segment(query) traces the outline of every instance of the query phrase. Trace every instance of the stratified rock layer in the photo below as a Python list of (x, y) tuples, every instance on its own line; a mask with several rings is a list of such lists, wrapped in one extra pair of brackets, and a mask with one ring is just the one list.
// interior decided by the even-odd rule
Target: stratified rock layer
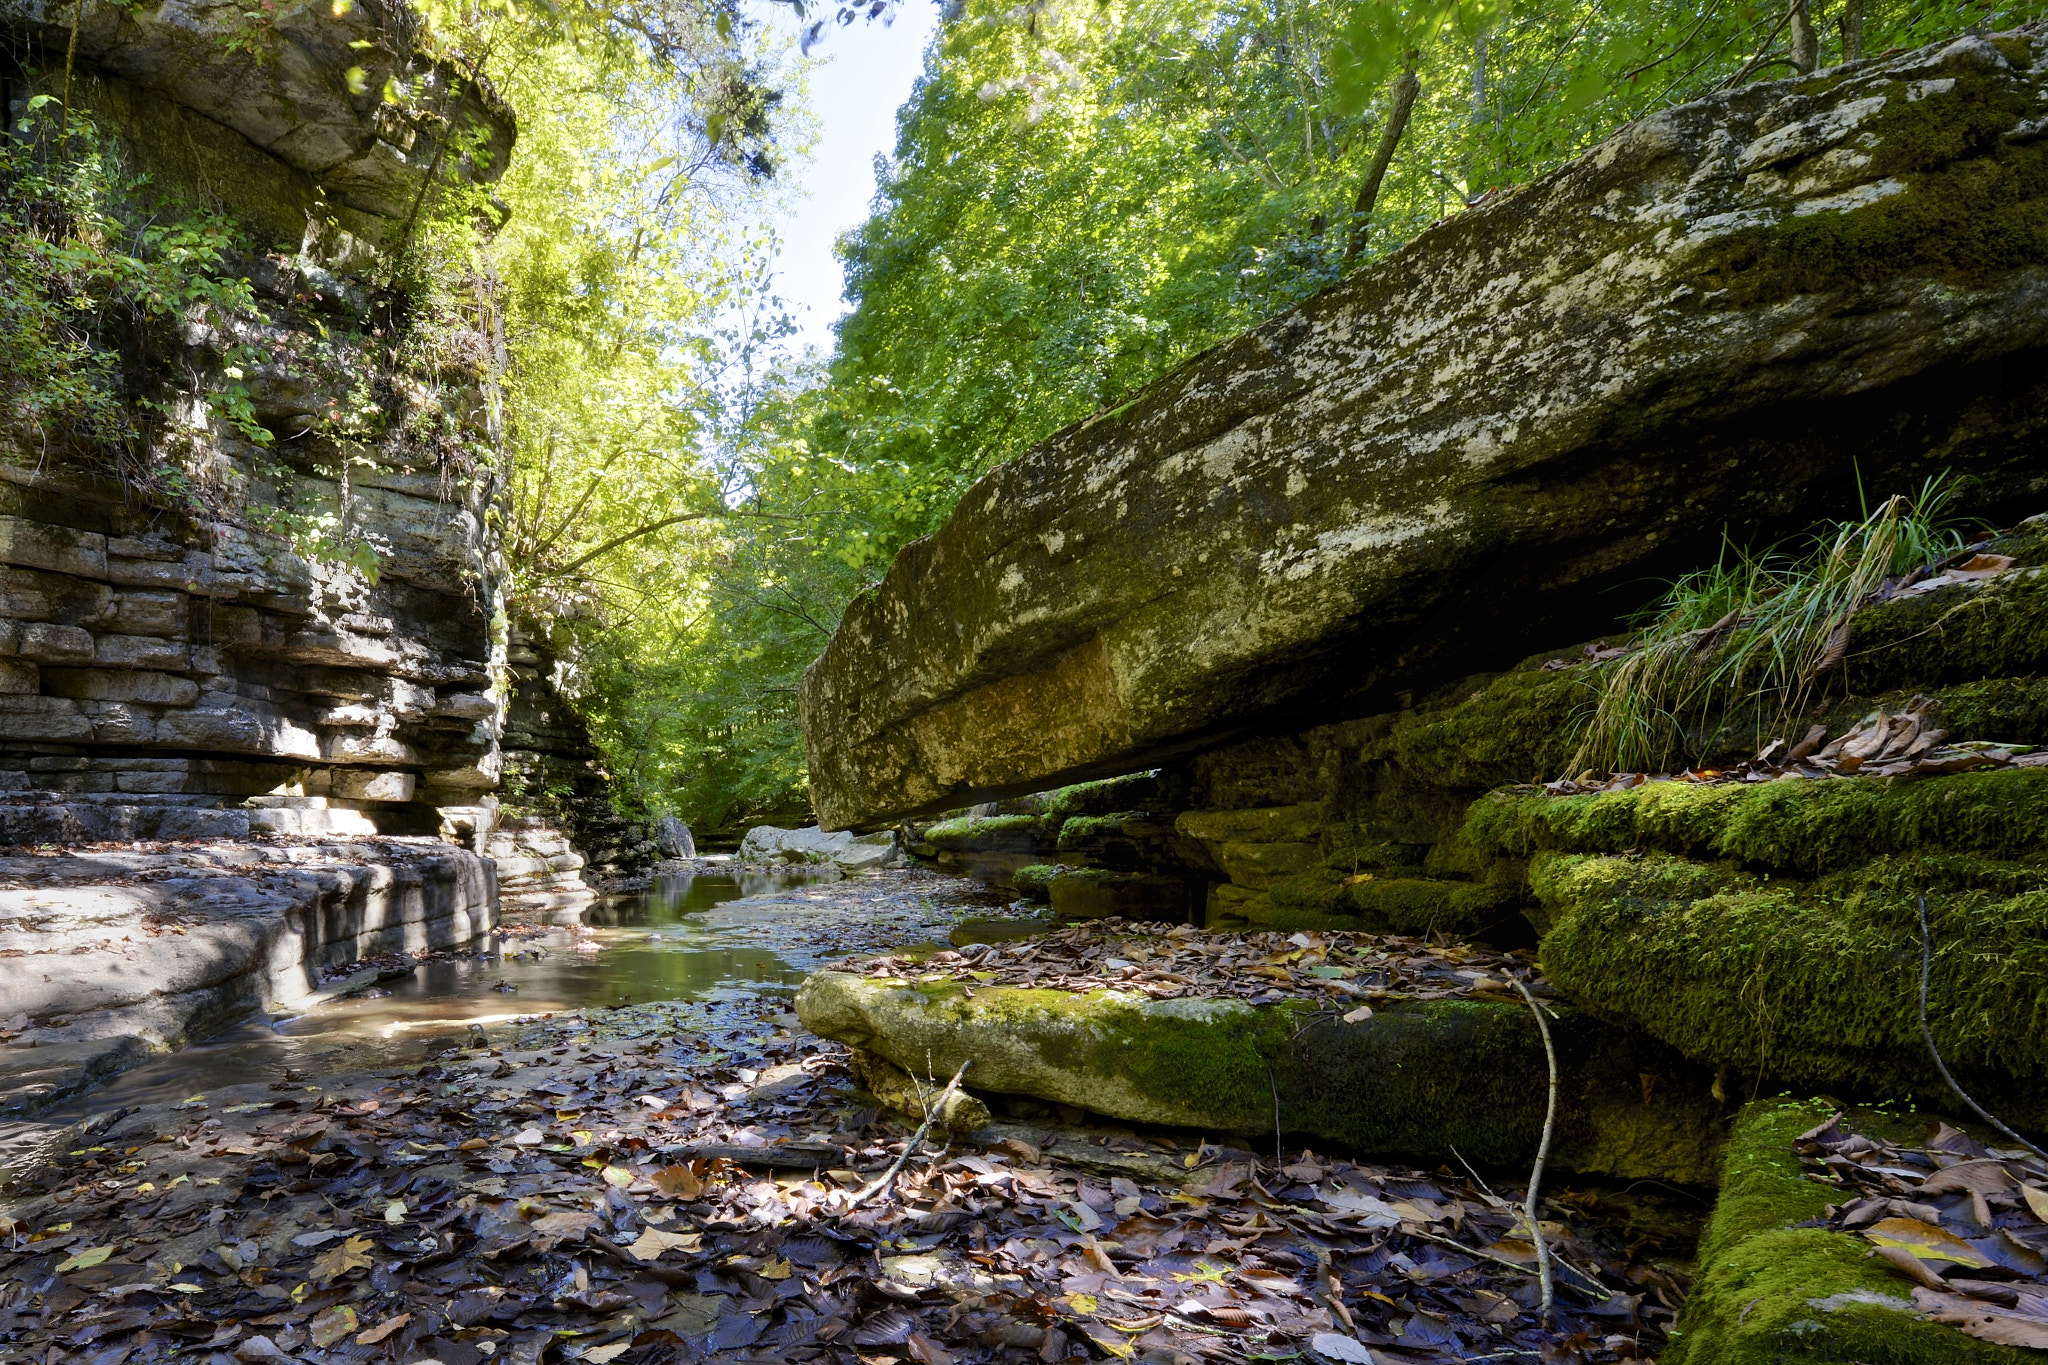
[(36, 1112), (101, 1077), (255, 1008), (302, 1010), (323, 997), (326, 970), (376, 954), (455, 947), (489, 931), (498, 921), (492, 863), (434, 840), (290, 846), (197, 844), (172, 852), (103, 851), (89, 854), (0, 858), (0, 955), (10, 959), (0, 977), (0, 1019), (8, 1020), (10, 1045), (0, 1048), (0, 1114)]
[(1858, 468), (1866, 487), (1905, 488), (1944, 468), (1966, 473), (1970, 501), (1986, 509), (2024, 501), (2048, 479), (2048, 35), (1983, 37), (1721, 95), (1644, 119), (1562, 169), (1441, 224), (1375, 267), (1194, 361), (1122, 408), (1065, 431), (984, 478), (937, 533), (903, 550), (880, 588), (855, 602), (801, 690), (814, 796), (824, 825), (839, 828), (1146, 766), (1254, 728), (1286, 729), (1404, 705), (1413, 690), (1507, 663), (1546, 642), (1589, 636), (1640, 597), (1608, 590), (1707, 559), (1726, 525), (1764, 533), (1855, 510)]
[(177, 0), (141, 5), (0, 0), (0, 30), (18, 57), (9, 118), (26, 116), (32, 96), (63, 97), (135, 188), (132, 211), (170, 222), (204, 211), (235, 225), (234, 255), (221, 272), (249, 280), (249, 306), (192, 313), (174, 325), (137, 321), (121, 343), (135, 437), (122, 456), (33, 412), (0, 410), (0, 844), (327, 834), (477, 834), (499, 776), (505, 639), (502, 570), (492, 512), (502, 343), (482, 324), (456, 319), (430, 341), (372, 268), (447, 183), (502, 173), (512, 140), (511, 117), (484, 84), (421, 48), (421, 18), (397, 0), (257, 10)]

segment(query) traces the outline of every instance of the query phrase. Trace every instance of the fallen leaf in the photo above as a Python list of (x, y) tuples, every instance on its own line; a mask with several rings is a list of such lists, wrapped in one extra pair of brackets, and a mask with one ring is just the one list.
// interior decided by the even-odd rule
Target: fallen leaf
[(607, 1365), (632, 1347), (634, 1341), (629, 1337), (605, 1345), (585, 1349), (579, 1359), (596, 1363), (594, 1365)]
[(1989, 1267), (1993, 1262), (1965, 1241), (1923, 1220), (1907, 1218), (1886, 1218), (1862, 1230), (1867, 1239), (1879, 1246), (1896, 1247), (1916, 1257), (1944, 1261), (1979, 1269)]
[(2048, 1191), (2044, 1191), (2032, 1185), (2023, 1184), (2020, 1189), (2029, 1209), (2038, 1221), (2048, 1225)]
[(356, 1337), (357, 1345), (374, 1345), (389, 1337), (409, 1323), (412, 1316), (410, 1312), (402, 1312), (385, 1320), (377, 1325), (362, 1332)]
[(332, 1281), (354, 1270), (370, 1268), (373, 1262), (368, 1253), (374, 1244), (369, 1238), (351, 1236), (339, 1245), (328, 1249), (315, 1260), (309, 1272), (310, 1278), (320, 1281)]
[(532, 1227), (535, 1233), (541, 1236), (559, 1240), (580, 1241), (587, 1237), (598, 1225), (599, 1220), (596, 1214), (579, 1211), (554, 1211), (534, 1220)]
[[(1955, 1327), (1973, 1337), (1998, 1344), (2040, 1350), (2048, 1349), (2048, 1321), (2026, 1312), (2006, 1310), (1958, 1295), (1918, 1288), (1913, 1291), (1914, 1307), (1931, 1320)], [(2030, 1299), (2023, 1302), (2034, 1304), (2040, 1301)]]
[(316, 1346), (324, 1350), (358, 1329), (359, 1325), (356, 1310), (346, 1305), (337, 1305), (315, 1316), (306, 1326), (308, 1338)]
[(640, 1261), (650, 1262), (657, 1260), (665, 1253), (672, 1250), (693, 1254), (701, 1249), (702, 1236), (698, 1233), (671, 1233), (648, 1227), (626, 1250)]
[(387, 1223), (396, 1224), (404, 1222), (407, 1212), (407, 1207), (404, 1202), (395, 1200), (386, 1205), (383, 1216)]
[(702, 1194), (705, 1183), (686, 1165), (672, 1165), (656, 1171), (651, 1179), (660, 1192), (673, 1198), (684, 1200), (694, 1200)]
[(81, 1251), (62, 1262), (55, 1269), (59, 1273), (96, 1266), (105, 1262), (117, 1248), (112, 1245), (104, 1245)]

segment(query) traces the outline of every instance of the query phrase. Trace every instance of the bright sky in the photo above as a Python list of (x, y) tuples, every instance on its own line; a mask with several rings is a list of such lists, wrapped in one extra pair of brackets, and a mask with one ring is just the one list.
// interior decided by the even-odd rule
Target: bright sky
[[(819, 122), (819, 140), (808, 162), (790, 169), (803, 195), (793, 214), (777, 224), (784, 244), (777, 271), (777, 290), (788, 302), (799, 329), (796, 350), (811, 344), (828, 351), (832, 344), (831, 324), (845, 313), (842, 267), (832, 248), (839, 234), (866, 221), (875, 189), (873, 158), (894, 150), (896, 114), (922, 70), (924, 49), (938, 21), (938, 7), (930, 0), (901, 0), (892, 25), (862, 21), (830, 30), (812, 55), (824, 60), (810, 75), (811, 106)], [(826, 7), (815, 6), (814, 14), (830, 13)], [(780, 21), (793, 32), (796, 26), (787, 19)]]

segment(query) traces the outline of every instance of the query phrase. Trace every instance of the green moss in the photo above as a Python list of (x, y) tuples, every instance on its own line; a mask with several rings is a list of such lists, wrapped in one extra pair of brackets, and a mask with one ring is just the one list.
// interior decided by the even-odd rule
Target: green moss
[(1666, 856), (1551, 855), (1532, 864), (1531, 884), (1551, 923), (1540, 949), (1545, 975), (1577, 1002), (1609, 1019), (1642, 1029), (1696, 1061), (1801, 1085), (1847, 1087), (1875, 1097), (1945, 1102), (1948, 1095), (1922, 1044), (1917, 1003), (1919, 944), (1916, 896), (1925, 892), (1935, 952), (1929, 992), (1929, 1017), (1942, 1054), (1968, 1085), (1998, 1096), (2017, 1122), (2048, 1114), (2048, 867), (1962, 855), (1927, 854), (1878, 858), (1865, 867), (1802, 882), (1717, 868)]
[(1102, 815), (1069, 816), (1059, 827), (1058, 846), (1060, 851), (1068, 851), (1100, 837), (1121, 834), (1127, 822), (1144, 818), (1143, 812), (1126, 811)]
[(1043, 831), (1040, 817), (1024, 814), (986, 816), (962, 816), (938, 822), (925, 829), (924, 841), (937, 847), (957, 850), (973, 846), (994, 849), (1026, 848), (1032, 846)]
[(1300, 915), (1349, 918), (1341, 927), (1418, 936), (1437, 930), (1463, 935), (1480, 932), (1510, 914), (1518, 898), (1512, 886), (1350, 872), (1325, 865), (1287, 878), (1269, 889), (1271, 909), (1263, 921), (1280, 928), (1340, 927), (1334, 923), (1313, 925), (1300, 921)]
[(1472, 804), (1463, 833), (1475, 847), (1498, 856), (1527, 856), (1543, 850), (1616, 851), (1650, 849), (1734, 860), (1757, 869), (1810, 874), (1857, 866), (1875, 857), (1924, 849), (1944, 849), (2015, 858), (2048, 854), (2048, 769), (2006, 769), (1924, 779), (1783, 780), (1758, 784), (1649, 783), (1625, 792), (1556, 798), (1528, 791), (1496, 792)]
[(1150, 772), (1081, 783), (1058, 789), (1048, 794), (1045, 803), (1045, 812), (1056, 823), (1081, 815), (1099, 815), (1150, 807), (1157, 799), (1159, 792), (1156, 775)]
[(1070, 870), (1060, 865), (1042, 864), (1030, 864), (1012, 873), (1011, 884), (1020, 895), (1042, 900), (1048, 898), (1050, 881), (1057, 875)]
[(1845, 676), (1858, 688), (1874, 690), (2036, 674), (2048, 667), (2048, 575), (2010, 575), (1974, 588), (1951, 588), (1882, 604), (1857, 615)]
[(1911, 1285), (1872, 1255), (1861, 1239), (1844, 1233), (1795, 1226), (1820, 1216), (1831, 1197), (1831, 1187), (1806, 1180), (1791, 1142), (1832, 1112), (1823, 1105), (1774, 1101), (1748, 1105), (1739, 1117), (1726, 1147), (1720, 1196), (1701, 1253), (1701, 1268), (1664, 1358), (1668, 1365), (1791, 1365), (1803, 1362), (1857, 1362), (1872, 1365), (2017, 1365), (2032, 1354), (1978, 1341), (1954, 1329), (1921, 1320), (1911, 1310)]
[(1751, 306), (1833, 288), (1858, 286), (1874, 278), (1932, 274), (1958, 283), (1993, 279), (2014, 270), (2048, 263), (2048, 150), (2003, 144), (2001, 133), (2030, 117), (2027, 95), (2018, 83), (1971, 71), (1956, 71), (1953, 91), (1910, 102), (1902, 83), (1888, 91), (1887, 105), (1863, 126), (1877, 138), (1871, 175), (1899, 178), (1906, 190), (1851, 210), (1810, 213), (1733, 233), (1717, 246), (1721, 259), (1704, 273), (1722, 306)]

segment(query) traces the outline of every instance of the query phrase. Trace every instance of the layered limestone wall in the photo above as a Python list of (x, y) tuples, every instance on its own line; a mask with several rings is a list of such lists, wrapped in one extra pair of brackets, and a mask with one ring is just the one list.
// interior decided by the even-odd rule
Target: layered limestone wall
[[(377, 264), (420, 211), (429, 179), (486, 179), (502, 171), (513, 138), (510, 117), (484, 84), (417, 50), (418, 16), (385, 0), (252, 11), (207, 5), (0, 4), (10, 59), (0, 78), (11, 126), (37, 96), (59, 90), (74, 18), (73, 108), (101, 134), (111, 163), (165, 217), (205, 210), (236, 222), (254, 308), (232, 316), (196, 313), (125, 337), (137, 447), (117, 452), (0, 412), (0, 837), (9, 843), (350, 833), (475, 834), (497, 780), (505, 634), (501, 567), (489, 522), (502, 346), (488, 294), (431, 321), (377, 282)], [(123, 465), (154, 472), (155, 496), (116, 475)]]
[(484, 847), (498, 864), (501, 891), (509, 909), (546, 912), (576, 911), (594, 902), (601, 883), (643, 873), (661, 856), (651, 829), (622, 817), (610, 799), (609, 778), (586, 725), (556, 683), (557, 662), (537, 634), (514, 626), (508, 657), (513, 683), (502, 734), (503, 771), (496, 825)]

